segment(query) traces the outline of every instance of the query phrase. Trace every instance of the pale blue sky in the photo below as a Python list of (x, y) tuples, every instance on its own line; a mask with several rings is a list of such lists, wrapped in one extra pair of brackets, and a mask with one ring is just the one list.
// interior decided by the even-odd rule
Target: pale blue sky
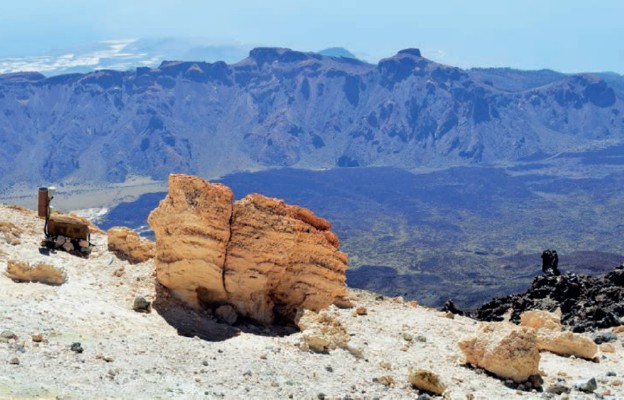
[(624, 0), (598, 0), (594, 1), (564, 0), (553, 1), (543, 0), (447, 0), (415, 1), (383, 0), (371, 1), (339, 0), (265, 0), (261, 1), (151, 0), (5, 0), (0, 6), (0, 56), (30, 55), (60, 48), (68, 48), (103, 40), (160, 37), (203, 37), (210, 44), (235, 43), (247, 45), (278, 46), (308, 51), (312, 51), (334, 46), (342, 46), (370, 60), (390, 56), (402, 48), (419, 47), (424, 56), (446, 64), (464, 67), (483, 66), (507, 66), (525, 69), (549, 68), (565, 72), (606, 71), (624, 72)]

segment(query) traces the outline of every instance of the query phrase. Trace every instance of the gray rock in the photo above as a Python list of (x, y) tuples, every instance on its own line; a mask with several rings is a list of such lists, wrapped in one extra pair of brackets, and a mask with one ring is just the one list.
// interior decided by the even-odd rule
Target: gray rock
[(144, 297), (140, 296), (136, 296), (133, 303), (132, 309), (137, 312), (146, 313), (150, 313), (151, 311), (151, 302), (145, 299)]
[(617, 340), (617, 336), (612, 332), (601, 332), (593, 335), (593, 339), (596, 344), (609, 343)]
[(16, 357), (14, 357), (9, 360), (9, 364), (14, 365), (19, 365), (20, 363), (19, 359)]
[(79, 342), (75, 342), (70, 346), (70, 350), (77, 353), (82, 353), (84, 350)]
[(17, 340), (17, 335), (11, 331), (7, 330), (5, 330), (0, 333), (0, 342), (5, 342), (5, 343), (12, 339)]
[(574, 389), (587, 393), (591, 393), (595, 391), (597, 388), (597, 383), (594, 377), (587, 379), (580, 379), (573, 382), (572, 385)]
[(566, 393), (570, 393), (571, 390), (570, 387), (560, 383), (556, 383), (547, 387), (545, 390), (547, 393), (556, 394), (558, 395)]

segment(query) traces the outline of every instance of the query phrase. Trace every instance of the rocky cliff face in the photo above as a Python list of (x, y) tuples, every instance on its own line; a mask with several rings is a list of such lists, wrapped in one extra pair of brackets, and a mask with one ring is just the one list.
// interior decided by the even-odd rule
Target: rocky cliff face
[(239, 314), (266, 323), (272, 323), (279, 319), (293, 320), (301, 308), (319, 311), (346, 294), (345, 276), (347, 257), (337, 249), (339, 242), (329, 222), (300, 207), (288, 205), (282, 201), (257, 194), (250, 195), (234, 203), (232, 192), (225, 185), (211, 184), (199, 178), (182, 175), (170, 175), (168, 195), (150, 215), (149, 222), (156, 235), (156, 269), (159, 282), (170, 289), (179, 297), (196, 308), (202, 306), (216, 308), (225, 304), (231, 304)]
[(238, 170), (285, 166), (316, 168), (365, 166), (391, 166), (411, 168), (423, 165), (439, 167), (516, 160), (533, 155), (580, 147), (596, 139), (622, 139), (624, 130), (624, 105), (622, 93), (598, 76), (497, 70), (464, 70), (431, 62), (415, 49), (407, 49), (372, 66), (357, 60), (272, 48), (252, 49), (248, 58), (236, 64), (191, 62), (164, 62), (157, 68), (139, 68), (131, 72), (105, 71), (49, 77), (34, 73), (0, 75), (0, 185), (22, 182), (60, 181), (119, 182), (134, 174), (163, 179), (172, 171), (214, 176)]

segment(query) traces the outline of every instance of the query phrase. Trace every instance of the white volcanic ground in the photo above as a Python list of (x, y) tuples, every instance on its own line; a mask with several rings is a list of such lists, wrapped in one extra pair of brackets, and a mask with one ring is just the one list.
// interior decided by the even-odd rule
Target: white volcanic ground
[[(262, 399), (284, 398), (307, 399), (394, 399), (417, 398), (420, 393), (408, 384), (408, 367), (429, 369), (439, 375), (448, 388), (445, 397), (451, 399), (536, 399), (549, 397), (578, 399), (624, 398), (623, 334), (618, 334), (614, 353), (598, 353), (599, 363), (542, 353), (541, 365), (545, 388), (558, 382), (570, 387), (575, 379), (595, 377), (599, 387), (593, 395), (574, 390), (567, 395), (520, 391), (506, 387), (503, 381), (465, 365), (457, 341), (476, 332), (477, 322), (464, 317), (446, 318), (444, 314), (429, 308), (411, 306), (400, 299), (382, 299), (373, 293), (353, 290), (350, 294), (358, 306), (366, 307), (368, 315), (354, 315), (353, 309), (338, 309), (333, 306), (326, 311), (344, 325), (351, 336), (351, 346), (362, 351), (364, 357), (358, 358), (342, 349), (320, 354), (300, 350), (303, 332), (278, 337), (276, 330), (245, 324), (235, 327), (219, 324), (211, 318), (176, 306), (165, 296), (149, 315), (132, 311), (132, 303), (136, 295), (155, 301), (156, 295), (152, 261), (134, 266), (120, 260), (107, 250), (106, 235), (92, 234), (93, 252), (87, 260), (62, 252), (43, 254), (39, 252), (42, 224), (32, 212), (0, 206), (0, 222), (7, 221), (21, 227), (20, 244), (9, 245), (0, 232), (0, 330), (13, 332), (18, 339), (0, 340), (0, 399), (168, 399), (239, 398)], [(65, 268), (69, 280), (61, 286), (15, 282), (4, 275), (8, 259), (46, 262)], [(73, 342), (80, 342), (84, 351), (80, 354), (69, 349)], [(198, 335), (194, 337), (179, 336), (177, 328)], [(40, 333), (44, 340), (38, 344), (31, 338)], [(390, 379), (381, 377), (391, 377), (395, 385), (383, 385)]]

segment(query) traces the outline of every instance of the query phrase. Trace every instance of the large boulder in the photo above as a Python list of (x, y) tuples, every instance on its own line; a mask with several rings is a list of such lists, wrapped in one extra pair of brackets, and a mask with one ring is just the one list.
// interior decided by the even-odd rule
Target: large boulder
[(108, 239), (108, 249), (116, 254), (120, 258), (128, 261), (133, 264), (141, 263), (153, 258), (154, 256), (154, 243), (146, 239), (140, 237), (137, 233), (130, 229), (123, 227), (114, 227), (109, 229), (107, 233)]
[(496, 323), (488, 323), (480, 326), (476, 335), (462, 340), (458, 344), (465, 356), (466, 362), (486, 370), (504, 379), (510, 379), (516, 382), (524, 382), (534, 375), (539, 375), (539, 364), (540, 356), (537, 344), (536, 332), (533, 328), (517, 327), (510, 324)]
[(150, 215), (148, 220), (156, 235), (156, 256), (155, 261), (158, 281), (170, 289), (180, 298), (196, 308), (202, 305), (214, 307), (224, 304), (231, 304), (240, 315), (265, 323), (273, 323), (282, 318), (292, 322), (300, 309), (320, 310), (346, 294), (345, 276), (347, 256), (338, 250), (339, 240), (331, 230), (331, 224), (304, 208), (285, 204), (282, 200), (270, 198), (255, 193), (233, 203), (232, 191), (224, 185), (209, 183), (200, 178), (183, 175), (170, 175), (168, 195)]
[(226, 249), (230, 239), (230, 221), (232, 214), (233, 192), (227, 187), (220, 184), (211, 184), (200, 178), (178, 174), (169, 175), (169, 192), (156, 209), (151, 212), (147, 220), (154, 232), (156, 241), (156, 254), (155, 261), (157, 281), (170, 289), (181, 299), (195, 308), (199, 307), (201, 301), (218, 304), (226, 302), (228, 297), (223, 284)]

